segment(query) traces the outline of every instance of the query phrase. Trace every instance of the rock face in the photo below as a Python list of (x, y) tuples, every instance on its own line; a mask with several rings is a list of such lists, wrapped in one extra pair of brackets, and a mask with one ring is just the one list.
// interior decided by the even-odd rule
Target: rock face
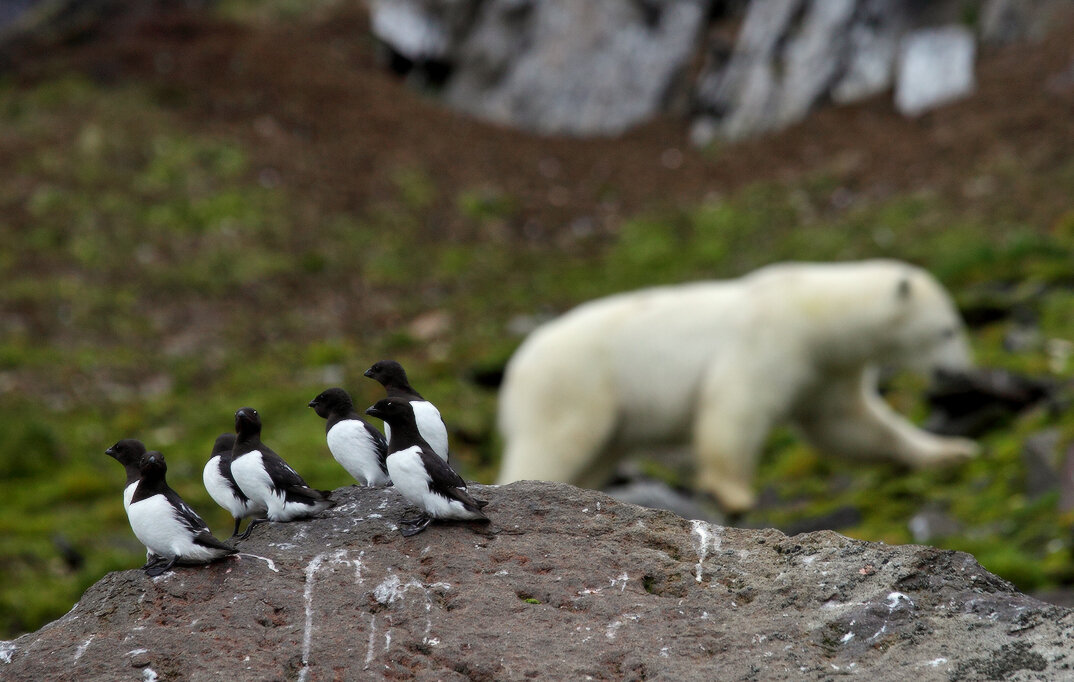
[(450, 62), (454, 76), (444, 86), (444, 98), (456, 108), (490, 120), (544, 133), (611, 134), (643, 121), (661, 108), (671, 83), (691, 57), (707, 4), (704, 0), (652, 0), (637, 3), (618, 0), (544, 0), (490, 0), (481, 3), (435, 0), (378, 0), (372, 4), (374, 33), (406, 58), (415, 62)]
[[(795, 124), (822, 102), (851, 103), (896, 88), (899, 111), (913, 116), (972, 92), (976, 39), (998, 43), (1041, 34), (1057, 0), (940, 0), (932, 2), (902, 2), (898, 0), (767, 0), (763, 2), (694, 0), (371, 0), (373, 32), (399, 57), (434, 76), (448, 104), (479, 117), (541, 133), (584, 135), (616, 134), (688, 99), (696, 113), (691, 136), (700, 144), (719, 137), (736, 139)], [(976, 31), (956, 25), (979, 13)], [(702, 65), (695, 78), (689, 66)]]
[(908, 116), (914, 116), (971, 93), (975, 89), (974, 62), (976, 46), (973, 32), (957, 25), (939, 28), (914, 32), (903, 41), (898, 62), (898, 76), (895, 92), (895, 105), (900, 112)]
[(473, 492), (489, 501), (490, 526), (441, 525), (406, 540), (393, 527), (405, 507), (394, 489), (341, 489), (340, 506), (314, 521), (259, 527), (238, 557), (205, 567), (179, 569), (152, 580), (137, 570), (109, 574), (92, 587), (68, 614), (37, 632), (0, 644), (0, 676), (5, 680), (82, 679), (356, 679), (375, 676), (424, 679), (824, 679), (847, 672), (868, 679), (1069, 679), (1074, 631), (1074, 612), (1029, 598), (981, 568), (969, 555), (918, 546), (894, 546), (850, 540), (831, 531), (788, 537), (776, 531), (725, 528), (619, 502), (600, 493), (558, 484), (524, 482), (498, 488), (473, 485)]
[(852, 102), (883, 91), (891, 85), (892, 65), (898, 39), (907, 22), (907, 9), (898, 3), (882, 0), (784, 0), (751, 4), (731, 58), (726, 65), (710, 62), (699, 78), (696, 98), (705, 114), (699, 122), (694, 135), (708, 123), (722, 136), (733, 139), (782, 127), (801, 120), (821, 97), (830, 96), (837, 102)]

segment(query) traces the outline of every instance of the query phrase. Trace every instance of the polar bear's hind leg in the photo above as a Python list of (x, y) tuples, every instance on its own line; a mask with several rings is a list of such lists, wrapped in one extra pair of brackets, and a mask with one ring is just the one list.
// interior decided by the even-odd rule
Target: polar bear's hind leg
[(562, 397), (552, 390), (545, 392), (543, 408), (523, 411), (513, 410), (511, 425), (501, 427), (505, 441), (503, 458), (497, 483), (504, 484), (519, 480), (541, 480), (590, 485), (595, 468), (604, 464), (604, 456), (616, 429), (617, 411), (614, 397), (608, 391), (593, 391), (591, 395)]

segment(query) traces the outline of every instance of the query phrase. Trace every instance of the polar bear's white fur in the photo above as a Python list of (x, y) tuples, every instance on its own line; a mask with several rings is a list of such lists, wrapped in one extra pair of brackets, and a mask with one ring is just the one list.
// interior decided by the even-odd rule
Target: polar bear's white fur
[(499, 396), (499, 427), (506, 443), (499, 483), (531, 478), (598, 486), (610, 468), (610, 457), (627, 445), (691, 442), (697, 461), (697, 488), (712, 493), (727, 511), (747, 510), (756, 502), (751, 483), (766, 436), (775, 423), (790, 420), (819, 451), (854, 457), (886, 457), (915, 466), (954, 462), (977, 454), (975, 442), (926, 433), (893, 411), (877, 393), (877, 370), (880, 365), (921, 371), (966, 369), (972, 362), (962, 323), (949, 295), (933, 277), (921, 269), (892, 259), (832, 264), (785, 263), (767, 266), (739, 279), (643, 289), (590, 301), (533, 331), (509, 361)]

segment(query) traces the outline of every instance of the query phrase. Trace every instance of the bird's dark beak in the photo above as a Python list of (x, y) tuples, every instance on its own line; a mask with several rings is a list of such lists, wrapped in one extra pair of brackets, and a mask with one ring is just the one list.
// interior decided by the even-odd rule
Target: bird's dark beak
[(317, 402), (315, 398), (314, 400), (312, 400), (308, 403), (308, 407), (312, 408), (316, 407)]
[(370, 368), (365, 371), (363, 375), (366, 377), (371, 378), (373, 377), (373, 372), (372, 368)]
[(105, 454), (111, 457), (116, 458), (117, 454), (112, 446), (105, 451)]
[(365, 412), (367, 415), (382, 419), (383, 419), (383, 413), (379, 411), (375, 405), (368, 408)]

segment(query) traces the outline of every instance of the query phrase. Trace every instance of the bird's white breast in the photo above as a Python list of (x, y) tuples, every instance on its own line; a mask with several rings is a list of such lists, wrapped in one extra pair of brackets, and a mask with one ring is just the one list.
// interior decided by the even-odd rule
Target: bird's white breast
[(127, 511), (131, 527), (136, 537), (153, 553), (168, 558), (179, 557), (192, 560), (215, 558), (220, 551), (198, 545), (192, 541), (193, 533), (178, 517), (175, 510), (162, 493), (130, 504)]
[(396, 489), (410, 502), (423, 508), (425, 512), (436, 518), (459, 519), (469, 519), (477, 517), (459, 502), (432, 491), (430, 484), (432, 479), (424, 467), (418, 445), (389, 454), (387, 462), (388, 470)]
[(249, 514), (248, 504), (233, 492), (231, 482), (220, 472), (220, 456), (210, 458), (203, 471), (203, 482), (206, 489), (214, 501), (230, 513), (234, 518), (240, 518)]
[(130, 504), (139, 482), (135, 481), (126, 486), (123, 495), (123, 504), (125, 510), (129, 510)]
[(385, 485), (389, 479), (380, 468), (376, 442), (361, 421), (348, 419), (336, 423), (327, 434), (327, 444), (333, 456), (352, 477), (369, 485)]
[(231, 473), (240, 489), (250, 499), (264, 506), (270, 511), (275, 507), (283, 506), (283, 495), (274, 493), (271, 478), (264, 466), (263, 459), (260, 451), (255, 450), (234, 459), (231, 465)]
[(427, 401), (412, 401), (411, 406), (414, 412), (415, 420), (419, 433), (437, 455), (447, 462), (448, 456), (448, 436), (445, 424), (437, 408), (431, 403)]

